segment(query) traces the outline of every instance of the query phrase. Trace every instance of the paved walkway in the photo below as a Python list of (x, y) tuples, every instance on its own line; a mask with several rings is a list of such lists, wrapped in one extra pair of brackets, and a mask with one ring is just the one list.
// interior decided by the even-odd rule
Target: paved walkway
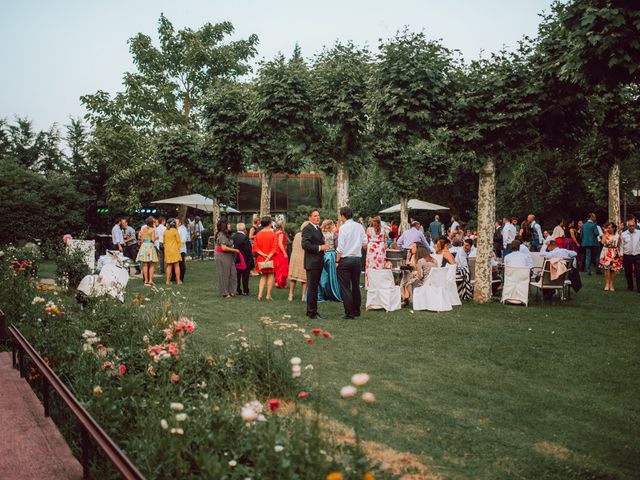
[(11, 367), (11, 352), (0, 352), (0, 480), (35, 480), (58, 479), (62, 480), (82, 478), (82, 469), (80, 464), (73, 456), (70, 449), (51, 419), (44, 416), (42, 405), (25, 380), (20, 378), (18, 371)]

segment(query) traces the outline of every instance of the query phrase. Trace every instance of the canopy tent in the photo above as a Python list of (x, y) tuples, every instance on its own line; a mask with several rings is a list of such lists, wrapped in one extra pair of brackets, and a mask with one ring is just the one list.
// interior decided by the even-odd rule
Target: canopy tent
[[(185, 205), (188, 207), (199, 209), (208, 212), (212, 212), (213, 210), (214, 201), (211, 199), (199, 194), (193, 194), (184, 196), (170, 198), (151, 202), (154, 204), (162, 204)], [(222, 204), (219, 204), (220, 211), (227, 213), (240, 213), (239, 211), (231, 207), (226, 206)]]
[[(428, 202), (415, 199), (410, 199), (407, 206), (408, 210), (431, 210), (435, 211), (444, 210), (449, 210), (449, 208), (447, 207)], [(379, 213), (396, 213), (401, 211), (401, 207), (400, 203), (380, 211)]]

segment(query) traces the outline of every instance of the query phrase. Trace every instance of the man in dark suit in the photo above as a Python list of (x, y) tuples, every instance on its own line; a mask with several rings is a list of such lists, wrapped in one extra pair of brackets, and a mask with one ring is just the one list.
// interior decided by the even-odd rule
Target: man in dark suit
[[(246, 228), (244, 223), (239, 223), (235, 226), (237, 231), (231, 237), (235, 248), (239, 250), (244, 259), (246, 266), (245, 270), (238, 270), (237, 275), (237, 291), (239, 295), (242, 292), (242, 294), (249, 297), (249, 279), (250, 273), (254, 266), (252, 247), (250, 240), (248, 238)], [(242, 290), (241, 289), (241, 281), (242, 283)]]
[(305, 252), (304, 259), (304, 265), (307, 275), (307, 310), (306, 314), (310, 319), (323, 318), (317, 311), (318, 292), (318, 288), (324, 264), (324, 252), (330, 248), (324, 242), (324, 237), (320, 229), (320, 215), (318, 210), (313, 210), (308, 217), (310, 223), (302, 230), (302, 247)]

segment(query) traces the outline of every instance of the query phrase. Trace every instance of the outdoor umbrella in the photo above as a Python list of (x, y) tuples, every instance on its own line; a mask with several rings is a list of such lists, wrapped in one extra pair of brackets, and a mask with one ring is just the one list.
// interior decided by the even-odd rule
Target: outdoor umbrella
[[(447, 207), (428, 202), (415, 199), (410, 199), (407, 206), (408, 210), (432, 210), (436, 211), (441, 210), (449, 210), (449, 208)], [(401, 207), (400, 203), (380, 211), (379, 213), (396, 213), (401, 211)]]
[[(184, 196), (170, 198), (151, 202), (154, 204), (163, 204), (184, 205), (208, 212), (212, 212), (214, 203), (213, 200), (202, 195), (198, 194), (193, 194)], [(227, 213), (240, 213), (239, 211), (231, 207), (226, 206), (222, 204), (219, 204), (220, 210)]]

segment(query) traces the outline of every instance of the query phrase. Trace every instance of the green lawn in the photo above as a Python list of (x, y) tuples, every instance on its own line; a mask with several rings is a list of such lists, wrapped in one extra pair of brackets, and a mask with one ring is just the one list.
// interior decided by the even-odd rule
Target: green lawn
[[(338, 420), (348, 421), (348, 412), (338, 394), (339, 388), (348, 383), (352, 373), (363, 371), (371, 374), (370, 390), (376, 394), (364, 438), (381, 442), (397, 450), (417, 453), (432, 472), (444, 478), (484, 479), (631, 479), (640, 476), (640, 294), (624, 291), (624, 279), (618, 278), (618, 292), (602, 292), (603, 276), (584, 277), (585, 288), (568, 303), (541, 306), (534, 299), (528, 308), (495, 304), (480, 306), (467, 303), (449, 313), (410, 312), (408, 308), (396, 313), (370, 312), (355, 321), (341, 321), (341, 304), (320, 304), (320, 311), (328, 320), (312, 322), (304, 317), (305, 307), (299, 300), (289, 304), (286, 291), (274, 290), (274, 302), (258, 302), (255, 296), (224, 299), (217, 294), (217, 278), (213, 262), (189, 262), (185, 285), (178, 289), (187, 297), (184, 307), (200, 325), (198, 338), (213, 351), (226, 340), (224, 335), (242, 326), (250, 333), (259, 334), (258, 319), (265, 314), (279, 320), (284, 313), (305, 328), (314, 324), (330, 331), (335, 338), (323, 346), (323, 392), (328, 403), (325, 411)], [(307, 361), (320, 361), (313, 356), (320, 351), (303, 343), (293, 351)], [(129, 293), (148, 292), (137, 279), (130, 282)], [(258, 283), (254, 277), (251, 287), (255, 295)]]

